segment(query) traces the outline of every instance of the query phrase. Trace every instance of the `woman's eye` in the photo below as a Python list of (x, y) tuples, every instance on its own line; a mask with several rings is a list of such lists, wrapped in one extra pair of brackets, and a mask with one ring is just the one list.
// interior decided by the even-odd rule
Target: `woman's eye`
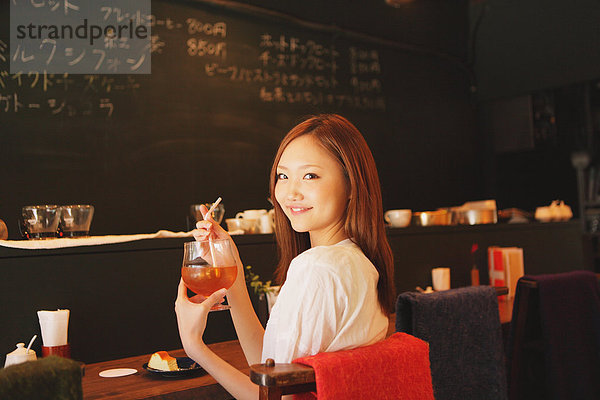
[(315, 179), (319, 177), (316, 174), (312, 173), (307, 173), (306, 175), (305, 173), (304, 179)]
[(287, 179), (287, 176), (286, 175), (282, 173), (278, 173), (276, 176), (277, 180)]

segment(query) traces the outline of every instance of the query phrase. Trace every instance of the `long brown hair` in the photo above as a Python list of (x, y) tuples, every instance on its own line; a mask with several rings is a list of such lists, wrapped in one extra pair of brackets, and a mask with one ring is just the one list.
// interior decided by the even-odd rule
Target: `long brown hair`
[(308, 119), (291, 129), (281, 142), (275, 157), (270, 176), (270, 191), (275, 211), (275, 232), (278, 248), (279, 262), (274, 279), (281, 284), (285, 281), (288, 269), (292, 259), (310, 247), (310, 240), (308, 232), (299, 233), (293, 230), (289, 221), (275, 197), (277, 167), (283, 152), (291, 141), (303, 135), (311, 135), (340, 162), (347, 180), (350, 196), (344, 224), (346, 233), (361, 249), (366, 256), (375, 266), (379, 274), (377, 287), (379, 303), (383, 311), (392, 313), (394, 309), (395, 293), (393, 279), (393, 256), (385, 232), (380, 184), (374, 158), (365, 140), (356, 127), (343, 117), (333, 114), (322, 114)]

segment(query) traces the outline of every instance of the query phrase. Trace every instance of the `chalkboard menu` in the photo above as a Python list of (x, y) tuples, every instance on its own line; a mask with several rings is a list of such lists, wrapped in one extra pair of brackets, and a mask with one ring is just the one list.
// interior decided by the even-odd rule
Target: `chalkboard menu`
[[(312, 29), (266, 16), (254, 15), (191, 1), (152, 1), (151, 30), (151, 75), (74, 75), (27, 71), (9, 74), (8, 63), (12, 55), (5, 29), (0, 34), (0, 157), (8, 167), (0, 170), (0, 217), (8, 222), (11, 238), (18, 237), (16, 223), (21, 205), (91, 203), (97, 207), (91, 230), (93, 234), (153, 232), (159, 229), (185, 230), (189, 204), (212, 201), (222, 195), (227, 219), (242, 209), (268, 207), (268, 173), (279, 141), (288, 130), (308, 114), (334, 112), (347, 116), (362, 131), (380, 163), (387, 165), (390, 138), (394, 138), (400, 104), (395, 99), (401, 91), (398, 76), (400, 71), (421, 71), (420, 80), (428, 80), (421, 65), (437, 71), (439, 61), (419, 58), (408, 67), (399, 62), (401, 53), (372, 42), (357, 40), (343, 34)], [(3, 3), (3, 25), (7, 26), (8, 5)], [(388, 172), (382, 171), (382, 182), (389, 184)], [(385, 192), (394, 196), (392, 187)]]

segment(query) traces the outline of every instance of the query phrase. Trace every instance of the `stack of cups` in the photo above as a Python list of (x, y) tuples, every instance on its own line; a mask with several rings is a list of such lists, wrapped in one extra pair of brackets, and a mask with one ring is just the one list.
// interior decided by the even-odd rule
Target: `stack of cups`
[(40, 324), (43, 344), (42, 349), (42, 356), (45, 357), (51, 355), (55, 355), (70, 358), (70, 347), (68, 343), (68, 333), (69, 311), (68, 309), (60, 309), (56, 311), (47, 311), (43, 310), (37, 312)]

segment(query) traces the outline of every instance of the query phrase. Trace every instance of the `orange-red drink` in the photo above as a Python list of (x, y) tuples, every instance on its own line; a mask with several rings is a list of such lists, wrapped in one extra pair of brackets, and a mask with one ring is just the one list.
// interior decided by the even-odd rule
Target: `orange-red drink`
[[(222, 288), (229, 289), (236, 279), (238, 269), (235, 258), (231, 249), (232, 243), (229, 239), (215, 239), (208, 241), (194, 241), (184, 243), (184, 253), (181, 271), (181, 275), (185, 285), (197, 294), (202, 296), (207, 297)], [(228, 305), (219, 304), (211, 307), (210, 311), (226, 310), (231, 307)]]
[(214, 267), (210, 265), (189, 265), (184, 264), (181, 271), (182, 278), (186, 286), (195, 293), (207, 297), (216, 291), (222, 288), (230, 288), (237, 276), (237, 265), (221, 267)]

